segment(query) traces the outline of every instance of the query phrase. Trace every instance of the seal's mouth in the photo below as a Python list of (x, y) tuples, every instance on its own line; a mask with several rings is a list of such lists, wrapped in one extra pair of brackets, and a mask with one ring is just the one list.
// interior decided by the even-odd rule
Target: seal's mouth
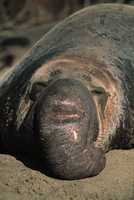
[(93, 144), (96, 139), (98, 135), (98, 117), (97, 112), (94, 101), (91, 95), (86, 87), (79, 81), (71, 79), (63, 78), (65, 79), (59, 79), (49, 85), (42, 94), (38, 101), (35, 111), (35, 118), (36, 128), (42, 150), (42, 156), (46, 165), (51, 172), (59, 178), (64, 179), (77, 179), (95, 175), (99, 173), (104, 167), (105, 163), (105, 158), (101, 150), (97, 149)]

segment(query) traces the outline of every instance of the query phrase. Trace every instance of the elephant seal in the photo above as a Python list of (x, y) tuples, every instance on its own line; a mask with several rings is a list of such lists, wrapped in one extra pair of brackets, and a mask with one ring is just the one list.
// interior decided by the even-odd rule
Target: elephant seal
[(1, 142), (10, 153), (21, 153), (41, 158), (44, 165), (44, 167), (51, 171), (56, 177), (63, 179), (78, 179), (96, 175), (105, 168), (105, 157), (104, 153), (115, 148), (129, 149), (134, 147), (134, 54), (133, 50), (134, 46), (134, 7), (125, 5), (109, 4), (103, 4), (89, 7), (78, 12), (69, 17), (55, 27), (42, 38), (26, 55), (17, 65), (1, 77), (0, 82), (0, 131)]

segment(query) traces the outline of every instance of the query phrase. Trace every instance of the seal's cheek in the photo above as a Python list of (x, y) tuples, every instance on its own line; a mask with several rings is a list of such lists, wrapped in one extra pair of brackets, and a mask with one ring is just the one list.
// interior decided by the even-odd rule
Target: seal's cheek
[(120, 103), (117, 101), (119, 101), (117, 96), (116, 95), (112, 95), (114, 96), (111, 96), (108, 100), (105, 110), (105, 114), (108, 122), (111, 123), (109, 122), (113, 123), (111, 122), (116, 122), (116, 121), (118, 114), (119, 107)]
[(35, 123), (36, 128), (39, 138), (42, 149), (42, 155), (46, 165), (50, 171), (58, 177), (64, 179), (75, 179), (82, 178), (95, 175), (99, 173), (103, 169), (105, 165), (105, 158), (101, 150), (94, 147), (93, 142), (97, 139), (98, 131), (98, 117), (95, 105), (91, 95), (85, 86), (80, 82), (75, 80), (69, 79), (59, 79), (49, 85), (43, 93), (40, 98), (37, 104), (35, 114)]

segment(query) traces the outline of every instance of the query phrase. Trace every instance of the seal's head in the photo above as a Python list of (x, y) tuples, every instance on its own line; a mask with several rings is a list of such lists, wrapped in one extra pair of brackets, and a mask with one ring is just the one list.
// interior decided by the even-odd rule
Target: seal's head
[(97, 174), (104, 168), (105, 164), (105, 158), (103, 152), (95, 147), (93, 143), (96, 139), (98, 135), (98, 117), (96, 107), (92, 97), (88, 90), (80, 81), (72, 79), (67, 78), (63, 78), (54, 81), (47, 87), (40, 97), (38, 101), (36, 106), (35, 117), (35, 125), (37, 132), (39, 136), (40, 142), (42, 148), (42, 152), (43, 158), (49, 170), (58, 177), (64, 179), (75, 179), (93, 176)]

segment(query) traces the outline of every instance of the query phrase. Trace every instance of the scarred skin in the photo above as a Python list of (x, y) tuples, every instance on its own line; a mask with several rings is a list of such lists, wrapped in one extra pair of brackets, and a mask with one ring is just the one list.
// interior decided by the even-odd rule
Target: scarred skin
[(1, 142), (10, 153), (18, 153), (28, 154), (36, 157), (40, 157), (46, 168), (59, 178), (64, 179), (78, 179), (96, 175), (105, 168), (105, 157), (104, 153), (112, 149), (118, 148), (127, 149), (134, 147), (134, 65), (134, 55), (133, 51), (134, 43), (134, 7), (114, 4), (104, 4), (90, 7), (78, 12), (66, 19), (54, 28), (36, 44), (20, 62), (0, 79), (0, 128)]

